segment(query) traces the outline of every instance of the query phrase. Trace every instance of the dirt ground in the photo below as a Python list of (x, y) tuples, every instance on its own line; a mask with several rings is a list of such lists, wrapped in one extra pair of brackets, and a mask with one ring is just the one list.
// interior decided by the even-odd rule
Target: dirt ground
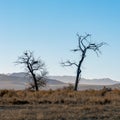
[(19, 106), (1, 106), (0, 109), (0, 119), (3, 120), (120, 120), (120, 106), (113, 106), (115, 107), (108, 105), (103, 105), (99, 106), (99, 105), (90, 106), (86, 105), (87, 106), (75, 105), (61, 105), (55, 104), (53, 105), (48, 104), (44, 105), (40, 105), (34, 106), (36, 105), (30, 106), (31, 105)]

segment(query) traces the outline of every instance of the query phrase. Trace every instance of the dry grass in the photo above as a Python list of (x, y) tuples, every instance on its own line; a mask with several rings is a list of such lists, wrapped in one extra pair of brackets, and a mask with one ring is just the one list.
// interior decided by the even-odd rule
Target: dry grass
[(64, 90), (60, 90), (38, 91), (39, 92), (31, 91), (23, 91), (5, 90), (1, 90), (0, 93), (0, 120), (120, 120), (120, 90), (115, 89), (117, 90), (107, 91), (106, 89), (100, 90), (99, 91), (95, 90), (78, 91), (78, 92), (70, 90), (65, 88)]

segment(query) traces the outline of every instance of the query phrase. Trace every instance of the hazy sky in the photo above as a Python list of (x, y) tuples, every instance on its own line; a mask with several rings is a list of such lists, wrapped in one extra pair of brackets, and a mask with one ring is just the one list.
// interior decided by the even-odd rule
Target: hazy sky
[(14, 64), (14, 61), (16, 61), (18, 56), (20, 56), (25, 50), (29, 50), (34, 51), (35, 56), (40, 56), (45, 63), (50, 75), (75, 75), (76, 71), (74, 67), (70, 68), (65, 68), (61, 67), (60, 63), (62, 60), (64, 61), (69, 59), (78, 61), (79, 56), (69, 51), (77, 46), (77, 39), (76, 32), (83, 36), (85, 32), (92, 34), (91, 40), (98, 43), (103, 41), (108, 43), (109, 45), (105, 46), (101, 48), (102, 53), (98, 58), (95, 53), (89, 52), (86, 57), (86, 58), (82, 67), (82, 77), (89, 78), (104, 78), (108, 77), (116, 80), (120, 80), (120, 19), (120, 0), (0, 0), (0, 73), (7, 73), (23, 71), (23, 68)]

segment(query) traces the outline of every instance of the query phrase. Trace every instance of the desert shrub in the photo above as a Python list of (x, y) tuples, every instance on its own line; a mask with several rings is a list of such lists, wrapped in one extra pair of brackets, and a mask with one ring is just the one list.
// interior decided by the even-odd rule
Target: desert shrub
[(27, 100), (22, 100), (12, 99), (14, 100), (10, 102), (15, 105), (17, 104), (18, 105), (30, 104), (29, 103)]
[(10, 91), (8, 90), (4, 89), (6, 90), (0, 90), (0, 97), (2, 97)]
[(111, 102), (111, 100), (104, 98), (106, 99), (100, 99), (97, 101), (95, 101), (95, 104), (106, 105), (106, 104), (110, 104)]
[(63, 90), (74, 90), (74, 85), (73, 84), (69, 84), (68, 86), (63, 87)]
[(13, 90), (0, 90), (0, 104), (34, 104), (73, 104), (90, 105), (98, 104), (102, 105), (107, 104), (112, 104), (116, 105), (120, 103), (120, 90), (114, 90), (107, 92), (109, 91), (103, 90), (93, 90), (81, 91), (77, 91), (77, 92), (70, 89), (61, 89), (57, 90), (52, 90), (44, 91), (46, 90), (36, 91), (27, 91), (21, 90), (17, 91)]
[(0, 97), (4, 97), (2, 96), (7, 97), (12, 97), (18, 95), (15, 93), (17, 92), (13, 90), (9, 90), (5, 89), (6, 90), (0, 90)]
[(101, 91), (101, 95), (104, 96), (105, 96), (106, 93), (112, 91), (112, 89), (110, 88), (108, 88), (104, 86), (102, 90)]

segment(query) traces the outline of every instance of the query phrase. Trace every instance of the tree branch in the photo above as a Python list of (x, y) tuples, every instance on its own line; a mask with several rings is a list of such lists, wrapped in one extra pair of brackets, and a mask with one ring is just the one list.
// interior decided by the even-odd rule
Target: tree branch
[(77, 67), (79, 66), (74, 62), (70, 62), (69, 60), (65, 62), (60, 63), (64, 66), (70, 66), (75, 65)]
[(82, 35), (81, 37), (77, 32), (78, 40), (78, 42), (79, 50), (83, 51), (83, 49), (81, 45), (81, 39)]

